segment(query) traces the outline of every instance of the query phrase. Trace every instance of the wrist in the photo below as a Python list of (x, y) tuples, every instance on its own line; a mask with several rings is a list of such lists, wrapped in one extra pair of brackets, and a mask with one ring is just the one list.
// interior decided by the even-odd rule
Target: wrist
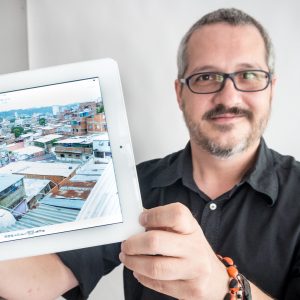
[(238, 270), (232, 259), (228, 257), (223, 257), (219, 255), (217, 255), (219, 259), (224, 265), (226, 268), (229, 278), (229, 282), (228, 287), (229, 291), (225, 294), (224, 300), (234, 300), (238, 299), (243, 300), (251, 300), (252, 298), (250, 285), (248, 281)]

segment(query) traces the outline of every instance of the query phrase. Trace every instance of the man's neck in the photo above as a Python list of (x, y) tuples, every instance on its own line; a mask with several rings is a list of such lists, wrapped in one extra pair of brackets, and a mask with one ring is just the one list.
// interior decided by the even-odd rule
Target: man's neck
[(219, 158), (209, 153), (196, 144), (191, 141), (192, 160), (193, 168), (193, 177), (198, 188), (213, 200), (228, 191), (232, 189), (235, 185), (239, 183), (245, 174), (252, 166), (254, 164), (259, 144), (259, 141), (255, 144), (243, 152), (236, 154), (229, 158), (225, 159)]

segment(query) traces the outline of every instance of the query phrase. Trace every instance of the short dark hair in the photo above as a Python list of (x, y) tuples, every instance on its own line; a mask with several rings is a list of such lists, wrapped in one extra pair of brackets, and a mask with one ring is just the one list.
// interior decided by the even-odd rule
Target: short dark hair
[(257, 28), (261, 35), (264, 41), (266, 52), (266, 60), (270, 73), (273, 74), (275, 70), (275, 62), (274, 51), (273, 47), (272, 42), (267, 32), (263, 26), (259, 22), (249, 15), (242, 11), (234, 8), (223, 8), (212, 12), (205, 15), (195, 23), (192, 26), (187, 32), (182, 39), (178, 49), (177, 57), (178, 75), (178, 79), (183, 78), (188, 66), (188, 57), (187, 53), (188, 43), (190, 38), (195, 31), (206, 25), (219, 23), (224, 22), (234, 26), (243, 25), (252, 25)]

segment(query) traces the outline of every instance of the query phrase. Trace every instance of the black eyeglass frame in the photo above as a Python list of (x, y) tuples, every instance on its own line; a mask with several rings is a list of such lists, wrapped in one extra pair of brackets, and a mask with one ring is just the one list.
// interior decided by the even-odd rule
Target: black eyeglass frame
[[(186, 78), (183, 78), (179, 79), (180, 83), (187, 85), (187, 86), (192, 93), (199, 94), (210, 94), (219, 92), (224, 88), (227, 78), (231, 79), (236, 90), (243, 92), (257, 92), (265, 90), (270, 84), (271, 83), (272, 75), (271, 73), (263, 70), (256, 69), (253, 69), (249, 70), (244, 70), (230, 73), (218, 72), (201, 72), (195, 73), (191, 75)], [(208, 74), (212, 74), (221, 75), (224, 79), (219, 89), (215, 91), (211, 92), (194, 92), (190, 86), (190, 79), (195, 76), (197, 75), (201, 75), (201, 74), (205, 75)], [(260, 72), (264, 73), (267, 77), (268, 79), (265, 87), (261, 89), (255, 90), (247, 90), (239, 89), (236, 85), (235, 80), (235, 76), (240, 73), (251, 72)]]

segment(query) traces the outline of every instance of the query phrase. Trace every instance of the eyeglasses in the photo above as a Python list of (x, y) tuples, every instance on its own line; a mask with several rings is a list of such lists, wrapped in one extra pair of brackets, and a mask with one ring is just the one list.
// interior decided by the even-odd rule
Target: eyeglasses
[(227, 78), (231, 79), (233, 83), (236, 90), (244, 92), (256, 92), (261, 91), (267, 88), (271, 81), (271, 73), (261, 70), (244, 70), (240, 71), (231, 73), (213, 72), (204, 72), (193, 74), (186, 78), (183, 78), (179, 80), (182, 83), (187, 85), (191, 92), (198, 94), (206, 94), (215, 93), (220, 91), (224, 88)]

